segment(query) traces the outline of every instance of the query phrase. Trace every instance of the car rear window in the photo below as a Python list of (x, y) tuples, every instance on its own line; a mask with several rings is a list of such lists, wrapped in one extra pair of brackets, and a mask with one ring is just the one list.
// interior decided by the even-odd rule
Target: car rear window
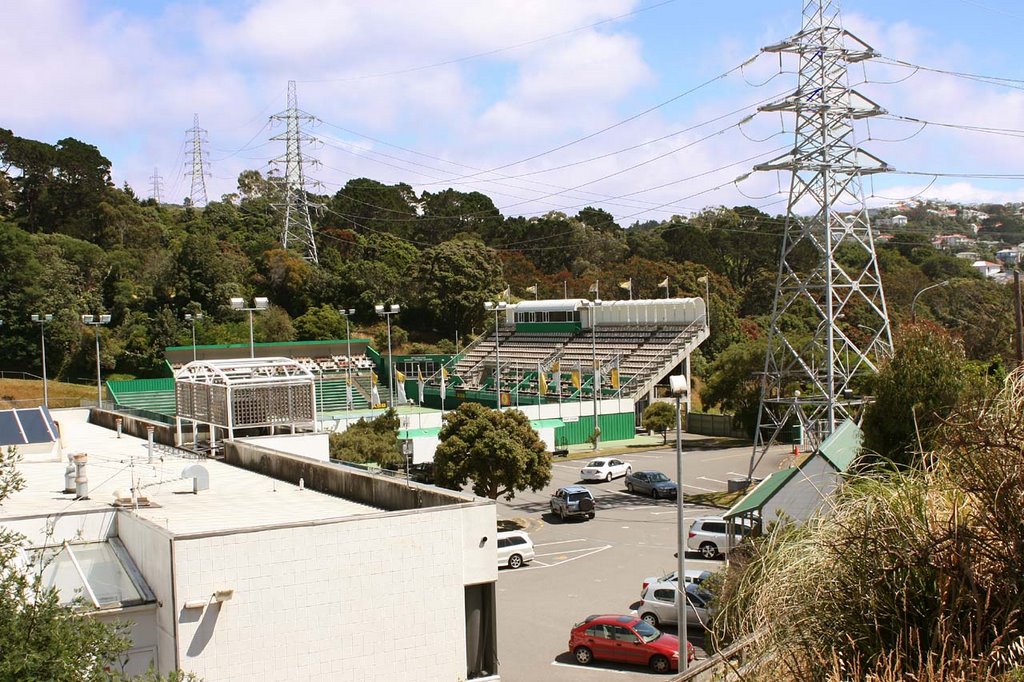
[(584, 493), (580, 492), (581, 493), (570, 493), (568, 499), (571, 501), (577, 501), (590, 498), (592, 496), (588, 493)]

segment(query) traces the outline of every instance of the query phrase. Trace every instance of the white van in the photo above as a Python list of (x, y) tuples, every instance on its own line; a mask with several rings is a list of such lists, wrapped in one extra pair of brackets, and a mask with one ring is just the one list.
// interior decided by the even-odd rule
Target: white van
[(502, 531), (497, 533), (497, 561), (498, 567), (506, 566), (515, 569), (534, 559), (535, 553), (533, 542), (527, 533), (523, 531)]

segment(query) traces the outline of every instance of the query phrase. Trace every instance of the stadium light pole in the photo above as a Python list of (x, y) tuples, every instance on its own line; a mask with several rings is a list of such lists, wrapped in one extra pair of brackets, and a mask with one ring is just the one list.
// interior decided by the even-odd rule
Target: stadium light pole
[(388, 352), (389, 394), (389, 407), (394, 408), (394, 370), (391, 337), (391, 316), (399, 313), (401, 307), (397, 304), (392, 304), (387, 307), (378, 303), (374, 308), (377, 314), (385, 317), (387, 324)]
[(103, 314), (96, 316), (89, 314), (83, 314), (81, 317), (81, 322), (86, 325), (94, 328), (96, 350), (97, 365), (97, 407), (102, 408), (102, 393), (101, 370), (99, 332), (99, 326), (109, 324), (111, 320), (111, 315), (107, 314)]
[(355, 309), (340, 309), (339, 313), (344, 317), (346, 326), (347, 355), (346, 368), (346, 381), (347, 409), (351, 411), (352, 409), (351, 369), (352, 356), (351, 351), (351, 340), (349, 322), (349, 317), (355, 313)]
[(195, 313), (185, 313), (184, 319), (190, 323), (191, 328), (193, 363), (197, 360), (195, 326), (196, 321), (203, 319), (203, 314), (199, 312)]
[(677, 555), (678, 559), (677, 572), (677, 616), (679, 640), (679, 672), (684, 672), (688, 666), (686, 609), (687, 601), (685, 574), (686, 533), (684, 515), (683, 475), (684, 475), (681, 439), (682, 422), (681, 417), (682, 395), (688, 391), (686, 377), (681, 375), (670, 375), (670, 391), (675, 398), (676, 406), (676, 453), (677, 475)]
[(267, 309), (269, 305), (269, 300), (265, 297), (254, 297), (252, 307), (246, 307), (244, 299), (240, 297), (231, 297), (230, 304), (232, 309), (240, 311), (247, 311), (249, 316), (250, 358), (254, 358), (254, 339), (253, 312)]
[(596, 333), (597, 329), (596, 312), (596, 308), (602, 304), (601, 299), (596, 299), (588, 303), (591, 313), (592, 359), (592, 383), (593, 405), (594, 427), (594, 449), (596, 450), (599, 446), (601, 433), (599, 425), (598, 402), (598, 393), (600, 389), (598, 378), (596, 355)]
[(48, 387), (45, 350), (45, 325), (53, 320), (53, 314), (34, 314), (30, 316), (32, 321), (40, 324), (41, 334), (41, 356), (42, 364), (43, 390), (44, 406), (48, 408)]
[(507, 303), (503, 301), (493, 302), (488, 301), (484, 303), (485, 310), (494, 311), (495, 323), (496, 365), (495, 369), (496, 383), (496, 407), (500, 412), (501, 408), (501, 376), (500, 353), (499, 313), (507, 309)]

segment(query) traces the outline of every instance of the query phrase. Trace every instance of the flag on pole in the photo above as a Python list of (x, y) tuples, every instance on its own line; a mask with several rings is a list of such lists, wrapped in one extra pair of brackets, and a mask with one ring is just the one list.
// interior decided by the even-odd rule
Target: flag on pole
[(418, 401), (421, 406), (424, 402), (424, 379), (422, 371), (422, 368), (418, 368)]
[(346, 391), (347, 401), (346, 403), (347, 409), (351, 410), (353, 405), (353, 388), (351, 382), (346, 382)]
[(551, 367), (552, 373), (552, 379), (554, 386), (553, 388), (555, 393), (560, 395), (561, 391), (560, 386), (561, 380), (560, 363), (556, 361)]
[(446, 397), (446, 386), (448, 375), (447, 371), (443, 366), (441, 369), (441, 374), (440, 395), (443, 401)]
[(595, 280), (594, 284), (591, 285), (588, 291), (590, 293), (598, 293), (599, 291), (599, 281)]
[(669, 285), (669, 277), (665, 276), (667, 277), (657, 286), (662, 287), (666, 287), (666, 289)]
[(628, 289), (629, 293), (630, 300), (632, 300), (632, 282), (631, 278), (626, 281), (620, 283), (619, 286), (623, 289)]
[(542, 367), (538, 365), (538, 387), (540, 395), (546, 395), (548, 392), (548, 386), (545, 374)]
[(510, 287), (507, 286), (504, 291), (501, 292), (500, 297), (506, 300), (510, 300), (511, 294), (511, 292)]
[(381, 403), (377, 383), (378, 379), (376, 373), (371, 370), (371, 407), (375, 407)]
[(619, 357), (616, 356), (615, 363), (610, 372), (610, 376), (611, 386), (614, 390), (618, 390), (620, 386), (619, 365)]
[(397, 404), (404, 404), (408, 403), (405, 384), (406, 378), (405, 374), (397, 370), (395, 371), (396, 389), (398, 396)]
[(573, 386), (577, 389), (581, 388), (580, 377), (580, 371), (578, 367), (571, 372), (571, 382)]
[(526, 288), (526, 293), (531, 293), (535, 295), (535, 298), (538, 294), (538, 284), (537, 286), (536, 284)]

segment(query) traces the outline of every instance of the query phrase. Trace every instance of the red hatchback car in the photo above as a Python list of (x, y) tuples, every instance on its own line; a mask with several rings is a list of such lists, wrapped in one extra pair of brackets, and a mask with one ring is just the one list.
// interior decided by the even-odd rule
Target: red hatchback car
[[(638, 617), (618, 615), (592, 615), (573, 627), (569, 640), (569, 649), (578, 663), (588, 665), (595, 659), (649, 666), (655, 672), (670, 672), (679, 669), (677, 636), (664, 634)], [(688, 663), (694, 659), (693, 645), (687, 642)]]

